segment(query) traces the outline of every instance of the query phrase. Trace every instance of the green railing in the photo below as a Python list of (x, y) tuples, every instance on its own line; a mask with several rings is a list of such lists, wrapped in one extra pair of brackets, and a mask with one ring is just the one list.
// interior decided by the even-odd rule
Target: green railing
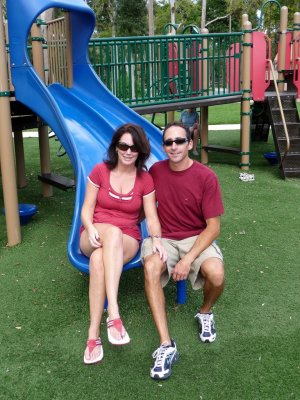
[(145, 37), (113, 38), (102, 38), (92, 39), (89, 44), (89, 53), (91, 62), (96, 72), (103, 82), (118, 98), (131, 107), (135, 107), (186, 101), (192, 98), (196, 100), (206, 98), (229, 96), (241, 94), (240, 79), (240, 66), (242, 33), (231, 33), (229, 34), (199, 34)]

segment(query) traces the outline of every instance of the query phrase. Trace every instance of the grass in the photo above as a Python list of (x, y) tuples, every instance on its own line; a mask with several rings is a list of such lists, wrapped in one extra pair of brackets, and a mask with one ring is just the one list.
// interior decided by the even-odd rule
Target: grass
[[(240, 103), (232, 103), (228, 104), (213, 106), (209, 107), (209, 124), (213, 124), (217, 125), (224, 124), (240, 124)], [(165, 126), (165, 113), (156, 113), (154, 121), (158, 126)], [(175, 120), (179, 120), (180, 116), (180, 112), (176, 111), (174, 115)], [(151, 120), (151, 116), (147, 115), (147, 119)], [(200, 108), (197, 108), (198, 113)]]
[[(157, 382), (150, 379), (151, 352), (158, 346), (158, 337), (143, 293), (143, 274), (141, 269), (128, 271), (122, 275), (119, 297), (122, 314), (133, 343), (124, 348), (114, 348), (108, 344), (104, 324), (102, 335), (104, 346), (104, 359), (101, 365), (86, 367), (82, 361), (88, 323), (88, 278), (72, 267), (67, 259), (66, 248), (73, 210), (74, 192), (64, 192), (54, 189), (54, 197), (41, 198), (40, 184), (36, 179), (39, 169), (37, 139), (25, 139), (25, 146), (28, 187), (19, 191), (19, 201), (38, 204), (39, 211), (30, 224), (22, 227), (22, 244), (12, 248), (6, 247), (5, 219), (0, 215), (0, 281), (1, 297), (0, 400), (32, 400), (139, 399), (268, 400), (300, 399), (299, 310), (300, 306), (299, 273), (299, 201), (300, 181), (295, 179), (283, 180), (279, 178), (278, 168), (269, 166), (262, 156), (263, 152), (273, 150), (273, 143), (254, 143), (251, 172), (255, 174), (255, 182), (243, 182), (239, 181), (238, 156), (210, 153), (210, 167), (218, 174), (224, 198), (225, 214), (222, 218), (222, 232), (219, 242), (224, 254), (226, 265), (226, 287), (223, 295), (214, 308), (218, 335), (216, 343), (205, 345), (199, 342), (193, 317), (201, 301), (201, 293), (192, 291), (189, 284), (187, 305), (175, 305), (176, 289), (173, 283), (166, 288), (167, 309), (171, 332), (177, 343), (180, 353), (180, 358), (170, 379), (164, 382)], [(236, 131), (215, 131), (210, 133), (210, 142), (238, 147), (240, 133)], [(69, 176), (73, 174), (67, 157), (56, 158), (57, 142), (51, 141), (53, 171)]]

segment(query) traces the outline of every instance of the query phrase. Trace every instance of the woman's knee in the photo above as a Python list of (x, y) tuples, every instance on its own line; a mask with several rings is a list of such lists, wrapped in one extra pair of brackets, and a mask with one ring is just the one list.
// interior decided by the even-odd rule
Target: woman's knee
[(94, 250), (90, 257), (89, 266), (90, 273), (100, 273), (104, 272), (103, 260), (102, 253), (102, 249), (98, 249)]
[(109, 243), (112, 245), (122, 245), (123, 234), (120, 228), (116, 227), (117, 226), (109, 225), (105, 231), (103, 239), (103, 243)]

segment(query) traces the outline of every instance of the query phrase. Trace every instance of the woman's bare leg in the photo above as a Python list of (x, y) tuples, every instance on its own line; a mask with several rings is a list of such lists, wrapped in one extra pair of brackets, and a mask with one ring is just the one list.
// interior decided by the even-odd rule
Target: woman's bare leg
[[(89, 295), (90, 317), (90, 323), (88, 333), (88, 339), (97, 339), (100, 335), (100, 324), (103, 312), (105, 299), (106, 298), (105, 283), (102, 248), (92, 250), (88, 242), (86, 232), (83, 232), (80, 240), (80, 246), (87, 256), (92, 251), (90, 255), (89, 270), (90, 274), (89, 279)], [(85, 358), (91, 360), (96, 359), (100, 353), (100, 349), (97, 345), (90, 354), (87, 347), (85, 351)]]
[[(110, 321), (120, 317), (118, 302), (118, 293), (120, 278), (124, 264), (131, 260), (134, 257), (138, 250), (138, 241), (127, 235), (123, 235), (121, 230), (119, 228), (112, 226), (108, 226), (105, 231), (102, 237), (103, 241), (103, 259), (105, 275), (105, 284), (108, 302), (108, 313)], [(121, 338), (120, 332), (112, 327), (110, 331), (117, 340)]]

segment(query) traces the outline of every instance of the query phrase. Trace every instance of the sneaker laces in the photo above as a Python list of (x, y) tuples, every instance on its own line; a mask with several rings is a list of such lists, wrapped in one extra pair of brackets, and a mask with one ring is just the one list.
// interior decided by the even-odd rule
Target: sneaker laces
[(167, 344), (163, 344), (158, 348), (156, 349), (152, 355), (153, 358), (156, 359), (155, 363), (155, 367), (160, 367), (162, 366), (165, 354), (165, 352), (169, 346)]
[(202, 329), (202, 333), (205, 332), (211, 333), (210, 332), (210, 314), (203, 314), (203, 315), (202, 319), (199, 315), (200, 322), (201, 320)]

